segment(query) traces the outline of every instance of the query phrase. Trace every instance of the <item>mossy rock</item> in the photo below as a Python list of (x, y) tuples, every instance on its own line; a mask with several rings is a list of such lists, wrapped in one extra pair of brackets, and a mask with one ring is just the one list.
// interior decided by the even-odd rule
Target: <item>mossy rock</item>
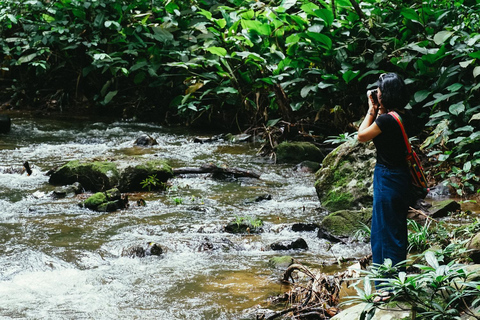
[(110, 212), (125, 208), (128, 204), (128, 198), (123, 199), (120, 192), (116, 187), (111, 189), (104, 192), (98, 192), (94, 194), (88, 198), (84, 201), (84, 207), (85, 207), (91, 210), (102, 212)]
[(88, 198), (84, 201), (84, 206), (89, 209), (94, 210), (99, 206), (107, 201), (107, 197), (105, 193), (101, 192), (97, 192)]
[(353, 141), (349, 141), (339, 146), (326, 156), (322, 163), (322, 168), (315, 173), (316, 178), (315, 187), (318, 196), (322, 206), (326, 208), (330, 212), (347, 209), (358, 209), (372, 205), (373, 200), (373, 173), (376, 161), (376, 152), (373, 144), (363, 144)]
[(122, 170), (119, 188), (122, 192), (141, 191), (147, 191), (148, 187), (143, 188), (142, 183), (145, 179), (152, 177), (156, 180), (156, 184), (149, 184), (150, 190), (165, 190), (167, 180), (173, 177), (173, 170), (166, 160), (151, 160), (138, 164), (129, 166)]
[(276, 156), (278, 162), (289, 163), (299, 163), (306, 160), (320, 162), (323, 160), (324, 156), (323, 152), (315, 145), (309, 142), (281, 142), (276, 148)]
[(106, 161), (82, 162), (75, 160), (76, 161), (71, 161), (54, 171), (50, 176), (49, 183), (53, 185), (69, 185), (78, 182), (82, 185), (85, 190), (94, 191), (92, 192), (107, 190), (117, 185), (119, 180), (119, 172), (115, 163)]
[(332, 213), (325, 217), (321, 223), (321, 227), (333, 235), (341, 237), (350, 237), (354, 235), (356, 231), (360, 229), (362, 224), (369, 225), (371, 221), (372, 213), (372, 209), (364, 209), (355, 211), (347, 210), (343, 210)]

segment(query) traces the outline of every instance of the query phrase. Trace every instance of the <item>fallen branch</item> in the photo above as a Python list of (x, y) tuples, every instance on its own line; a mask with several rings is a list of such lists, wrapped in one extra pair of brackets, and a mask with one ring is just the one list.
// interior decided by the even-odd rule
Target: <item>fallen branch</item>
[(173, 169), (174, 175), (187, 174), (199, 174), (203, 173), (222, 174), (228, 174), (232, 175), (236, 177), (242, 177), (259, 178), (260, 174), (252, 171), (239, 168), (230, 168), (218, 167), (217, 165), (209, 163), (211, 164), (202, 165), (201, 167), (187, 167), (177, 168)]

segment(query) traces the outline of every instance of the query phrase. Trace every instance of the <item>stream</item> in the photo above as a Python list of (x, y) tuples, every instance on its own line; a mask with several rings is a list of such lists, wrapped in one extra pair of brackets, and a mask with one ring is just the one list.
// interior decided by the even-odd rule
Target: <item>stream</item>
[[(330, 266), (340, 257), (363, 257), (371, 251), (366, 243), (336, 244), (317, 238), (316, 232), (294, 232), (291, 227), (295, 223), (319, 223), (324, 216), (314, 188), (314, 174), (297, 171), (294, 165), (276, 164), (270, 159), (257, 155), (260, 145), (252, 143), (234, 143), (221, 140), (210, 143), (194, 143), (195, 137), (214, 135), (185, 128), (169, 128), (153, 124), (129, 122), (95, 122), (86, 120), (48, 119), (13, 115), (11, 132), (0, 137), (0, 318), (6, 319), (251, 319), (254, 308), (266, 307), (268, 298), (288, 290), (280, 281), (283, 271), (272, 268), (268, 262), (272, 257), (289, 255), (305, 265), (318, 269), (325, 265), (330, 273), (341, 267)], [(171, 187), (165, 192), (142, 192), (129, 195), (130, 205), (127, 209), (109, 213), (94, 212), (78, 206), (89, 194), (56, 199), (51, 196), (55, 187), (48, 183), (47, 171), (71, 160), (115, 157), (120, 156), (157, 159), (167, 159), (173, 167), (197, 167), (207, 163), (252, 170), (261, 173), (260, 179), (248, 178), (218, 180), (205, 173), (177, 176), (169, 181)], [(264, 233), (239, 235), (226, 233), (223, 229), (226, 224), (241, 217), (264, 220)], [(156, 242), (164, 249), (164, 255), (133, 258), (120, 256), (123, 248), (147, 243)], [(301, 237), (308, 243), (308, 250), (271, 251), (267, 246), (278, 241), (293, 241)], [(142, 134), (148, 134), (157, 140), (158, 145), (147, 147), (134, 146), (134, 141)], [(17, 172), (27, 160), (34, 172), (29, 176)], [(258, 197), (271, 194), (271, 200), (255, 201)], [(207, 242), (216, 250), (199, 250)], [(136, 205), (139, 199), (145, 200), (146, 206)]]

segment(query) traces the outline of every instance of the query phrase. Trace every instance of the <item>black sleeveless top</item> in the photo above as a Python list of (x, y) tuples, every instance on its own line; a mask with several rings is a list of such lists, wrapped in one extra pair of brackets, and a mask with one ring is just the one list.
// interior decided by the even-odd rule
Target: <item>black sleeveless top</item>
[[(407, 167), (406, 156), (406, 147), (402, 132), (398, 123), (392, 115), (388, 114), (381, 114), (375, 121), (381, 131), (379, 135), (373, 139), (377, 152), (377, 163), (382, 164), (388, 167)], [(401, 118), (407, 134), (410, 138), (414, 131), (412, 125), (413, 121), (412, 116), (409, 112), (401, 113), (397, 112)]]

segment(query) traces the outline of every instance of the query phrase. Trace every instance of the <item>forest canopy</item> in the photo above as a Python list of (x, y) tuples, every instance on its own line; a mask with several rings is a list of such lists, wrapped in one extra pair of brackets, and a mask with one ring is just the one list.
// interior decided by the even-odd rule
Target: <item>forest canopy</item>
[(442, 178), (449, 178), (459, 194), (477, 192), (480, 167), (480, 82), (480, 0), (385, 1), (375, 0), (274, 0), (270, 1), (214, 0), (163, 1), (159, 0), (111, 0), (93, 1), (65, 0), (0, 1), (1, 69), (0, 86), (2, 109), (29, 108), (45, 112), (73, 110), (91, 113), (187, 124), (218, 124), (241, 131), (257, 127), (269, 128), (281, 125), (301, 124), (304, 131), (321, 139), (329, 135), (355, 133), (355, 124), (366, 111), (366, 90), (374, 87), (380, 73), (397, 71), (405, 80), (411, 93), (408, 108), (424, 121), (425, 129), (420, 142), (428, 158), (436, 163), (436, 174)]

